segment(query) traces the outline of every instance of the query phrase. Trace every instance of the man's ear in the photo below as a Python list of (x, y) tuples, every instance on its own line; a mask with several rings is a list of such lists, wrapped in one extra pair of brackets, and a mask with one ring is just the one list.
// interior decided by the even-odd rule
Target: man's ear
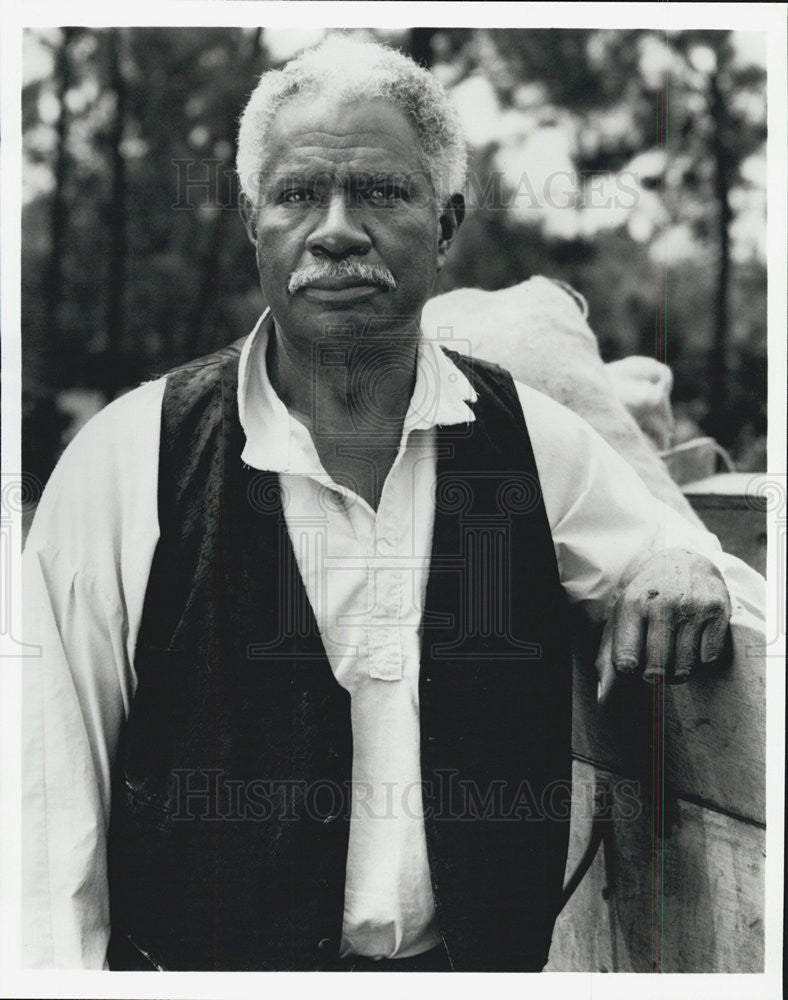
[(242, 190), (239, 195), (239, 211), (245, 227), (250, 242), (256, 247), (257, 241), (256, 213), (253, 205), (251, 201)]
[(465, 216), (465, 203), (464, 196), (459, 192), (450, 197), (439, 219), (438, 264), (439, 269), (443, 266), (450, 247)]

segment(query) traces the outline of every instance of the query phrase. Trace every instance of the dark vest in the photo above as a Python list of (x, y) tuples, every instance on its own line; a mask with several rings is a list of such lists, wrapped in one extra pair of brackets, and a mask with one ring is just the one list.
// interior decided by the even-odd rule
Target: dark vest
[[(342, 926), (352, 753), (350, 696), (333, 677), (297, 566), (283, 514), (278, 476), (244, 467), (236, 398), (239, 343), (169, 374), (164, 396), (159, 471), (160, 537), (149, 578), (135, 661), (138, 684), (119, 754), (110, 833), (111, 965), (192, 970), (324, 970), (336, 967)], [(439, 427), (434, 538), (423, 619), (420, 679), (421, 763), (428, 856), (438, 923), (455, 971), (538, 971), (546, 960), (562, 887), (569, 829), (571, 691), (570, 623), (530, 442), (513, 381), (503, 369), (448, 353), (476, 388), (475, 423)]]

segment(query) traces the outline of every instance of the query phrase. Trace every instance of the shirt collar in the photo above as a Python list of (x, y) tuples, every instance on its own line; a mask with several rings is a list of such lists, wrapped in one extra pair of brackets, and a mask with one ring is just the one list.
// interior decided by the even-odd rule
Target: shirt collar
[[(268, 309), (262, 315), (243, 345), (239, 362), (238, 383), (238, 412), (245, 439), (242, 461), (259, 470), (314, 475), (322, 470), (307, 428), (291, 414), (272, 386), (266, 367), (266, 350), (274, 319)], [(422, 332), (418, 353), (415, 383), (403, 428), (403, 443), (413, 430), (426, 430), (439, 425), (453, 425), (475, 421), (475, 415), (470, 405), (476, 401), (477, 395), (467, 378), (443, 351), (437, 342), (427, 339)]]

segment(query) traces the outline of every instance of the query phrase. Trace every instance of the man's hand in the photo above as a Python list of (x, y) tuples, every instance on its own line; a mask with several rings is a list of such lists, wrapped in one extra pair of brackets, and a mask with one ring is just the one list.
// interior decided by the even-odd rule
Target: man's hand
[(731, 605), (727, 587), (719, 570), (704, 556), (682, 549), (668, 549), (653, 555), (640, 569), (620, 596), (605, 625), (596, 664), (599, 681), (599, 704), (606, 702), (619, 675), (641, 674), (644, 681), (654, 684), (666, 680), (671, 683), (687, 682), (697, 663), (711, 663), (721, 655), (725, 644), (731, 612)]

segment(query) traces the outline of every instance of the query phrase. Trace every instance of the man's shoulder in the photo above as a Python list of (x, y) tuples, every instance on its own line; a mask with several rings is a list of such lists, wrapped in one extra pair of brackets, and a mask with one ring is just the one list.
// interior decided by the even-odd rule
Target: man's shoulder
[(213, 352), (177, 366), (163, 375), (164, 389), (161, 409), (162, 447), (178, 449), (183, 446), (196, 447), (196, 437), (208, 435), (211, 426), (218, 427), (229, 413), (231, 421), (237, 412), (237, 392), (240, 360), (246, 337)]
[(232, 343), (200, 357), (179, 364), (165, 373), (163, 377), (167, 378), (178, 375), (198, 372), (208, 369), (218, 369), (224, 366), (236, 364), (240, 358), (244, 344), (247, 339), (247, 335)]
[(153, 413), (159, 411), (166, 381), (166, 376), (149, 380), (117, 397), (95, 414), (77, 433), (64, 452), (64, 457), (75, 452), (96, 454), (96, 449), (103, 452), (108, 448), (113, 449), (124, 448), (139, 436), (140, 425), (149, 423)]
[(229, 398), (235, 396), (238, 383), (239, 362), (246, 337), (208, 354), (181, 364), (167, 372), (163, 377), (165, 383), (164, 410), (163, 420), (168, 427), (178, 425), (190, 414), (194, 415), (217, 398), (217, 387), (223, 386)]
[(512, 374), (502, 365), (474, 356), (447, 345), (440, 345), (442, 352), (472, 381), (487, 382), (491, 381), (509, 383), (514, 381)]
[(126, 525), (154, 519), (161, 405), (165, 379), (156, 379), (129, 391), (106, 406), (82, 427), (65, 449), (43, 492), (28, 540), (28, 549), (55, 548), (62, 553), (70, 565), (84, 567), (90, 563), (101, 564), (101, 545), (114, 552)]
[(591, 425), (583, 418), (566, 405), (541, 390), (527, 384), (515, 377), (509, 369), (495, 362), (490, 361), (442, 344), (440, 349), (463, 373), (476, 388), (485, 383), (492, 388), (506, 387), (512, 397), (516, 396), (526, 417), (530, 416), (529, 427), (532, 420), (549, 426), (558, 434), (574, 433), (579, 429), (591, 429)]

